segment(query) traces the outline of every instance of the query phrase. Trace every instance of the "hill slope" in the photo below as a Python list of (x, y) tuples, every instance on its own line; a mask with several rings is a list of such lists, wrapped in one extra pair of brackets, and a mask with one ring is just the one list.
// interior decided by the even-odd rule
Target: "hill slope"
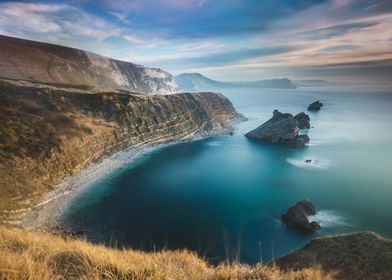
[(154, 93), (163, 94), (174, 93), (177, 89), (174, 79), (172, 75), (158, 68), (150, 68), (128, 62), (120, 61), (105, 57), (82, 50), (50, 44), (8, 37), (0, 35), (0, 78), (6, 78), (30, 80), (54, 83), (76, 84), (115, 89), (122, 89), (136, 92), (149, 94)]
[(199, 73), (182, 73), (182, 74), (175, 76), (175, 80), (179, 87), (184, 91), (217, 90), (221, 89), (244, 88), (297, 88), (290, 80), (286, 78), (282, 79), (273, 79), (253, 81), (241, 82), (225, 82), (213, 80), (204, 76)]
[(82, 241), (62, 238), (52, 235), (40, 233), (33, 233), (22, 230), (5, 228), (0, 226), (0, 279), (18, 280), (23, 279), (35, 280), (64, 279), (103, 279), (110, 280), (125, 279), (134, 280), (151, 279), (155, 280), (164, 279), (204, 280), (227, 279), (235, 279), (239, 280), (246, 279), (276, 280), (281, 279), (312, 279), (332, 279), (315, 269), (307, 269), (297, 272), (282, 272), (275, 268), (264, 265), (250, 266), (235, 264), (227, 265), (223, 264), (217, 267), (211, 266), (191, 252), (185, 251), (165, 251), (154, 253), (146, 253), (130, 250), (117, 250), (95, 245)]
[(236, 263), (232, 264), (222, 264), (216, 267), (212, 266), (189, 251), (165, 251), (153, 253), (147, 253), (130, 250), (118, 250), (88, 243), (83, 241), (60, 237), (52, 234), (36, 233), (0, 226), (0, 246), (2, 254), (0, 254), (0, 279), (35, 279), (39, 280), (54, 279), (187, 279), (191, 280), (198, 279), (262, 279), (266, 280), (289, 279), (345, 279), (349, 280), (376, 279), (392, 279), (392, 269), (391, 265), (392, 257), (392, 240), (385, 239), (371, 232), (365, 232), (317, 238), (292, 254), (277, 260), (274, 265), (267, 265), (259, 264), (251, 266)]
[(282, 269), (290, 270), (294, 269), (299, 270), (308, 268), (319, 267), (324, 271), (329, 272), (335, 272), (336, 279), (392, 279), (392, 240), (383, 238), (375, 233), (369, 232), (360, 232), (351, 234), (323, 237), (314, 239), (302, 248), (276, 261), (276, 265)]

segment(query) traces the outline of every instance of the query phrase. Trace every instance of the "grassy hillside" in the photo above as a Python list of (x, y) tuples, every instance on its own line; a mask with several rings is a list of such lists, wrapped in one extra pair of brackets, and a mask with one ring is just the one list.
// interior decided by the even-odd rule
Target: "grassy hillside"
[(295, 272), (291, 271), (281, 272), (277, 268), (265, 265), (249, 266), (237, 264), (228, 265), (224, 264), (217, 267), (211, 266), (191, 252), (185, 251), (166, 251), (154, 253), (146, 253), (129, 250), (116, 250), (78, 240), (66, 239), (58, 236), (40, 233), (34, 233), (14, 228), (13, 229), (2, 226), (0, 230), (0, 279), (35, 279), (39, 280), (54, 279), (187, 279), (201, 279), (205, 280), (212, 279), (324, 279), (333, 279), (316, 269), (305, 269)]

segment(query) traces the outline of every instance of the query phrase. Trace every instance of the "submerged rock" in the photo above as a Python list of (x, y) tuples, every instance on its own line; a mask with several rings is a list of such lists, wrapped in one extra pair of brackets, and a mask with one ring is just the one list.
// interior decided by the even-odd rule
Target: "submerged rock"
[(257, 128), (244, 135), (247, 137), (253, 139), (261, 140), (265, 141), (269, 143), (277, 143), (286, 145), (291, 147), (300, 148), (305, 146), (309, 141), (309, 137), (306, 135), (299, 135), (299, 128), (292, 114), (286, 113), (282, 113), (277, 110), (274, 110), (273, 117)]
[(286, 213), (281, 216), (283, 222), (290, 228), (294, 228), (303, 231), (308, 232), (312, 232), (316, 230), (320, 229), (320, 225), (316, 222), (309, 222), (308, 216), (316, 214), (316, 207), (308, 200), (306, 199), (299, 202), (294, 206), (290, 207)]
[(302, 112), (294, 116), (294, 119), (297, 125), (300, 129), (310, 128), (310, 117), (306, 113)]
[(311, 111), (319, 111), (323, 105), (320, 101), (317, 101), (312, 103), (308, 106), (308, 110)]

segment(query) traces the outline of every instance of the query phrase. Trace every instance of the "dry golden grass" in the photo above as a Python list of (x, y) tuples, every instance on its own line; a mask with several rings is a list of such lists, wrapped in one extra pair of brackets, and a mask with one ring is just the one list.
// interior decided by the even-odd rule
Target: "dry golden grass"
[(283, 273), (276, 268), (264, 265), (249, 266), (238, 264), (223, 264), (216, 267), (210, 265), (189, 251), (166, 251), (154, 253), (146, 253), (130, 250), (118, 250), (91, 244), (83, 241), (67, 239), (50, 234), (35, 233), (15, 228), (10, 228), (2, 226), (0, 230), (0, 279), (35, 279), (39, 280), (54, 279), (313, 279), (333, 279), (317, 269)]

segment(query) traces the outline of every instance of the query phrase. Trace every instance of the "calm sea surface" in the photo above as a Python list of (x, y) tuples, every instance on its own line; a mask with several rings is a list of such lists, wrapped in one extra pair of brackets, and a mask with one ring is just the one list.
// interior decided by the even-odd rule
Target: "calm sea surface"
[[(91, 241), (144, 250), (179, 249), (187, 248), (195, 251), (212, 262), (239, 259), (243, 262), (252, 263), (271, 260), (300, 247), (316, 236), (365, 230), (371, 230), (392, 239), (392, 92), (328, 87), (326, 88), (301, 88), (294, 90), (245, 90), (223, 91), (239, 111), (250, 120), (238, 125), (234, 136), (223, 136), (169, 146), (146, 154), (122, 168), (114, 171), (89, 187), (74, 199), (64, 217), (64, 225), (86, 230)], [(308, 132), (310, 143), (306, 149), (294, 149), (248, 141), (243, 134), (259, 125), (271, 117), (274, 109), (295, 114), (306, 110), (307, 105), (316, 100), (322, 101), (325, 105), (319, 113), (309, 113), (312, 127)], [(314, 234), (303, 234), (285, 228), (280, 221), (280, 215), (295, 203), (304, 198), (310, 199), (317, 207), (318, 213), (313, 219), (320, 222), (323, 229)], [(305, 164), (304, 159), (312, 159), (315, 164)]]

